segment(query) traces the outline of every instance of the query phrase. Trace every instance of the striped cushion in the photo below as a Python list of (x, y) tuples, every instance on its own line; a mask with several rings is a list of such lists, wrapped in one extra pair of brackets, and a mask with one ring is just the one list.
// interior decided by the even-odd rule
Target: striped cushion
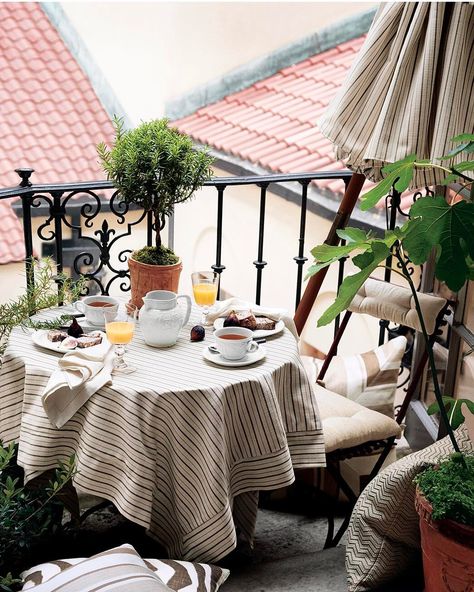
[[(145, 565), (153, 572), (172, 590), (178, 592), (216, 592), (229, 576), (229, 570), (207, 564), (168, 560), (144, 559)], [(86, 560), (86, 558), (73, 558), (40, 564), (22, 573), (24, 583), (23, 590), (27, 590), (35, 587), (35, 592), (38, 590), (37, 585), (47, 581), (59, 573)]]
[(169, 592), (170, 590), (155, 573), (148, 568), (132, 546), (125, 545), (97, 554), (65, 569), (34, 587), (35, 592), (131, 592)]
[[(430, 446), (393, 463), (370, 482), (361, 494), (353, 511), (347, 535), (346, 554), (346, 566), (349, 592), (362, 592), (382, 588), (391, 580), (401, 575), (420, 559), (418, 515), (414, 507), (415, 489), (413, 479), (426, 466), (435, 464), (454, 451), (447, 437)], [(456, 431), (456, 439), (462, 451), (470, 452), (474, 450), (466, 428), (463, 424)]]
[[(332, 360), (322, 382), (323, 386), (331, 391), (344, 396), (366, 407), (392, 417), (394, 401), (401, 362), (407, 342), (405, 337), (400, 336), (371, 351), (361, 354), (342, 356), (335, 356)], [(303, 356), (303, 362), (310, 377), (314, 382), (323, 364), (322, 360)]]

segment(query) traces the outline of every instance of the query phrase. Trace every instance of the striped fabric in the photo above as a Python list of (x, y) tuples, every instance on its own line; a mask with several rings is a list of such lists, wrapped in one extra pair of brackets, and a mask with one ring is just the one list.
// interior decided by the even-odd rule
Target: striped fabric
[[(341, 90), (319, 123), (320, 129), (336, 146), (336, 158), (347, 160), (347, 166), (375, 181), (381, 180), (380, 166), (415, 153), (421, 158), (435, 159), (447, 153), (453, 146), (449, 140), (460, 133), (474, 131), (474, 110), (471, 105), (474, 94), (474, 7), (472, 2), (394, 2), (381, 4), (364, 44)], [(437, 184), (440, 180), (440, 172), (420, 169), (414, 176), (411, 188)], [(460, 154), (454, 162), (464, 159)]]
[[(144, 559), (145, 566), (156, 574), (162, 582), (166, 584), (168, 588), (176, 592), (216, 592), (229, 576), (229, 570), (213, 565), (168, 560)], [(40, 584), (47, 581), (63, 571), (86, 560), (88, 558), (75, 558), (55, 561), (38, 565), (22, 573), (23, 585), (22, 591), (34, 588)]]
[[(371, 351), (356, 355), (336, 356), (332, 359), (322, 383), (324, 387), (334, 392), (349, 398), (364, 406), (393, 418), (393, 408), (402, 357), (405, 351), (407, 341), (405, 337), (400, 336), (393, 339)], [(311, 362), (315, 364), (317, 377), (323, 364), (322, 360), (310, 358)]]
[(131, 592), (168, 592), (172, 590), (162, 582), (155, 572), (150, 570), (131, 545), (124, 545), (123, 546), (100, 553), (82, 561), (61, 571), (49, 579), (33, 587), (36, 592)]
[(128, 359), (138, 369), (134, 374), (114, 376), (112, 385), (102, 388), (59, 430), (52, 427), (41, 404), (41, 395), (57, 362), (57, 355), (35, 347), (27, 333), (17, 329), (12, 333), (0, 376), (0, 437), (6, 442), (19, 441), (19, 462), (25, 469), (26, 478), (30, 479), (75, 452), (78, 472), (74, 483), (81, 489), (112, 501), (125, 517), (143, 526), (165, 546), (170, 557), (214, 563), (236, 547), (236, 526), (248, 542), (252, 541), (256, 515), (256, 491), (288, 486), (294, 479), (293, 468), (316, 467), (325, 465), (324, 443), (316, 402), (298, 354), (296, 341), (287, 330), (265, 344), (266, 360), (251, 366), (238, 368), (217, 367), (202, 358), (203, 342), (189, 342), (189, 329), (198, 320), (199, 312), (195, 310), (174, 347), (160, 350), (145, 346), (139, 330), (128, 350)]
[[(412, 454), (390, 465), (368, 484), (360, 496), (354, 509), (348, 531), (346, 550), (346, 566), (349, 592), (362, 592), (382, 588), (391, 580), (401, 575), (417, 561), (421, 560), (419, 553), (420, 548), (418, 518), (414, 503), (415, 491), (414, 478), (424, 467), (435, 464), (453, 452), (452, 444), (447, 437), (420, 451)], [(461, 450), (473, 453), (474, 449), (464, 424), (456, 430), (456, 438)]]

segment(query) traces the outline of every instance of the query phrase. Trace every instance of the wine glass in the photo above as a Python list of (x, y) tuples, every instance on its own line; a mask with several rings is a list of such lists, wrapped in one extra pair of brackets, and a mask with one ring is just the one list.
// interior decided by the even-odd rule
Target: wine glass
[(130, 343), (133, 337), (136, 322), (138, 314), (138, 307), (129, 303), (125, 308), (120, 307), (118, 311), (108, 310), (103, 311), (105, 322), (105, 328), (107, 337), (110, 343), (115, 346), (113, 364), (113, 374), (120, 373), (129, 373), (134, 372), (136, 368), (127, 364), (124, 358), (126, 344)]
[(209, 326), (207, 319), (210, 307), (211, 307), (215, 304), (218, 290), (218, 274), (213, 271), (199, 271), (191, 274), (194, 299), (197, 305), (202, 308), (202, 313), (201, 324), (205, 326)]

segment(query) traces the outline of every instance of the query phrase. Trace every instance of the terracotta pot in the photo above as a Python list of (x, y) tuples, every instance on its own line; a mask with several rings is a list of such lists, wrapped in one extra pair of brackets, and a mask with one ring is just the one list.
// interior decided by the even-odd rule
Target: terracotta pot
[(415, 505), (420, 518), (420, 528), (425, 586), (425, 592), (472, 592), (474, 588), (474, 528), (449, 520), (433, 521), (431, 517), (432, 511), (432, 506), (417, 487)]
[(167, 290), (178, 293), (179, 280), (182, 267), (182, 262), (178, 260), (178, 263), (171, 265), (151, 265), (142, 263), (137, 261), (130, 257), (128, 262), (129, 266), (131, 286), (131, 295), (130, 304), (135, 304), (139, 309), (143, 304), (143, 297), (149, 292), (153, 290)]

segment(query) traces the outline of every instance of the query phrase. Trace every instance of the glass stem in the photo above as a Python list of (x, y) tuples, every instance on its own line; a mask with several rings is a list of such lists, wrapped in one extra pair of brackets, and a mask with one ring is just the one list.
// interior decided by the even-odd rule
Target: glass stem
[(202, 315), (201, 324), (205, 326), (208, 325), (208, 321), (207, 318), (209, 311), (209, 306), (205, 305), (202, 308)]
[(124, 368), (127, 366), (125, 361), (124, 358), (125, 350), (125, 346), (122, 344), (118, 344), (116, 345), (115, 346), (115, 353), (114, 362), (113, 364), (116, 369)]

